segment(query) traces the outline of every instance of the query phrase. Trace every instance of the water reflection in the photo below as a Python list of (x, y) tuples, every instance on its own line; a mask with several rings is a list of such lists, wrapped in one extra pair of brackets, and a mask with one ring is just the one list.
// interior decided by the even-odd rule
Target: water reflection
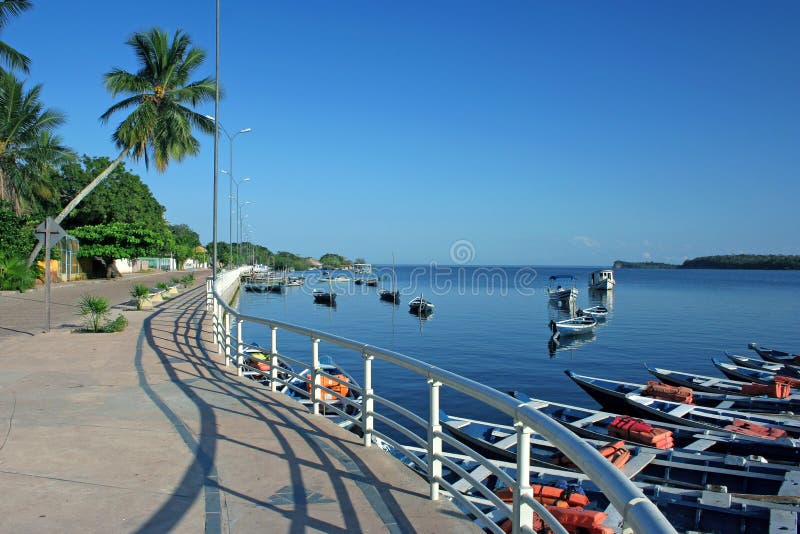
[(613, 311), (614, 295), (614, 291), (602, 291), (590, 289), (588, 295), (590, 305), (589, 307), (597, 305), (603, 305), (607, 307), (609, 311)]
[(548, 352), (551, 358), (555, 358), (558, 352), (562, 352), (566, 351), (570, 353), (581, 346), (588, 344), (596, 340), (596, 336), (594, 332), (582, 335), (562, 337), (557, 342), (551, 338), (548, 342)]

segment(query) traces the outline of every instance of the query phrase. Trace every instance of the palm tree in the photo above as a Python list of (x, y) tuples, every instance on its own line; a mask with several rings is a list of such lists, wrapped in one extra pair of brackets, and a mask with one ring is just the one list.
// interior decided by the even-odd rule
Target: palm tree
[(65, 122), (65, 118), (60, 112), (45, 108), (40, 101), (41, 86), (37, 85), (26, 92), (23, 84), (10, 72), (0, 72), (0, 199), (9, 201), (19, 216), (41, 206), (41, 202), (51, 199), (54, 195), (54, 188), (51, 181), (59, 166), (73, 156), (72, 151), (61, 144), (61, 139), (52, 132)]
[[(180, 161), (187, 155), (196, 155), (199, 151), (199, 143), (192, 133), (194, 127), (205, 133), (212, 134), (215, 128), (214, 121), (190, 108), (215, 99), (215, 80), (209, 77), (189, 83), (189, 77), (205, 60), (205, 52), (191, 46), (190, 38), (180, 30), (176, 31), (171, 40), (165, 31), (156, 28), (135, 34), (126, 42), (134, 51), (141, 68), (135, 73), (116, 68), (104, 75), (104, 84), (113, 96), (128, 95), (110, 107), (100, 118), (104, 124), (117, 112), (133, 108), (129, 115), (120, 123), (112, 137), (120, 152), (114, 161), (71, 200), (55, 219), (58, 224), (128, 156), (137, 161), (143, 158), (148, 169), (151, 160), (159, 172), (164, 172), (172, 160)], [(41, 248), (39, 243), (29, 258), (31, 264)]]
[[(0, 58), (9, 66), (13, 69), (19, 69), (26, 73), (29, 71), (30, 59), (7, 44), (3, 41), (0, 41)], [(0, 3), (0, 31), (4, 28), (12, 16), (17, 16), (22, 12), (32, 7), (32, 3), (28, 0), (2, 0)]]

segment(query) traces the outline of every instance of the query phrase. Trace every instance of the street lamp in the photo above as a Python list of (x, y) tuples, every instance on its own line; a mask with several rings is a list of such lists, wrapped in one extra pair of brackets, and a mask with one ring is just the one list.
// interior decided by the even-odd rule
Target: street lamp
[(246, 205), (254, 203), (254, 201), (245, 201), (241, 203), (238, 202), (238, 186), (237, 188), (237, 216), (238, 222), (237, 245), (237, 261), (240, 261), (241, 253), (242, 229), (242, 219), (247, 217), (248, 215), (242, 216), (241, 211)]
[(233, 182), (234, 178), (233, 171), (233, 143), (236, 137), (241, 134), (251, 132), (252, 128), (245, 128), (231, 135), (223, 126), (220, 122), (210, 115), (205, 115), (205, 117), (214, 121), (218, 127), (218, 131), (222, 131), (229, 140), (229, 218), (229, 254), (232, 261), (233, 255), (232, 239), (233, 237), (233, 215), (232, 217), (233, 209)]

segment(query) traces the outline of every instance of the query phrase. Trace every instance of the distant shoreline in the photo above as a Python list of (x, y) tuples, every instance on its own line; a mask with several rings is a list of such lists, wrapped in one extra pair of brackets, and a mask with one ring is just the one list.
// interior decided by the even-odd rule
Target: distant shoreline
[(675, 264), (652, 262), (633, 262), (620, 260), (614, 261), (613, 269), (733, 269), (756, 270), (800, 270), (800, 255), (760, 255), (740, 254), (738, 255), (729, 255), (707, 256), (692, 259), (688, 259), (681, 264)]

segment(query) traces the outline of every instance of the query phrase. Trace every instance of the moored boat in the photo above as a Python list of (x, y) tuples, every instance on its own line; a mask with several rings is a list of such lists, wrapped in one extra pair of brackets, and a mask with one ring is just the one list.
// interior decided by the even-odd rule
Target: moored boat
[[(321, 404), (320, 413), (339, 426), (346, 428), (353, 427), (361, 416), (361, 408), (362, 396), (360, 387), (353, 377), (329, 356), (320, 356), (319, 362), (322, 373), (320, 382), (319, 397)], [(311, 395), (313, 374), (311, 369), (304, 369), (289, 380), (283, 392), (311, 409), (312, 403)]]
[(606, 270), (598, 270), (591, 273), (589, 277), (589, 286), (590, 290), (605, 291), (614, 289), (615, 283), (614, 274), (612, 270), (604, 269)]
[(602, 440), (612, 436), (630, 443), (665, 449), (673, 447), (698, 451), (708, 450), (714, 452), (747, 456), (756, 452), (760, 455), (773, 460), (798, 462), (800, 458), (800, 440), (786, 437), (772, 440), (750, 436), (732, 431), (718, 428), (700, 428), (696, 425), (689, 425), (688, 421), (670, 422), (662, 420), (642, 419), (531, 398), (521, 392), (513, 392), (513, 396), (539, 410), (564, 425), (578, 435), (586, 438)]
[(765, 394), (766, 393), (754, 391), (749, 393), (745, 387), (747, 383), (737, 380), (731, 380), (726, 378), (714, 377), (679, 371), (657, 368), (652, 368), (645, 364), (645, 368), (652, 374), (662, 382), (672, 385), (689, 387), (695, 391), (700, 391), (714, 393), (721, 393), (754, 396)]
[[(762, 458), (733, 456), (692, 450), (670, 449), (657, 449), (635, 444), (624, 445), (610, 436), (603, 440), (586, 440), (631, 480), (694, 489), (712, 484), (726, 486), (729, 492), (769, 495), (777, 495), (788, 478), (800, 478), (800, 468), (795, 466), (765, 463)], [(517, 460), (517, 432), (513, 427), (452, 416), (440, 411), (440, 420), (444, 428), (455, 437), (487, 458), (513, 462)], [(534, 433), (531, 437), (530, 465), (576, 472), (581, 472), (564, 454), (541, 436)]]
[(602, 305), (597, 305), (580, 311), (585, 315), (593, 318), (599, 321), (602, 320), (606, 320), (609, 312), (608, 308)]
[(319, 289), (314, 289), (312, 293), (313, 298), (315, 303), (322, 304), (331, 305), (335, 305), (336, 298), (337, 294), (331, 290), (327, 292)]
[(561, 302), (567, 302), (576, 299), (578, 294), (578, 290), (575, 286), (575, 277), (571, 275), (552, 275), (549, 279), (549, 285), (547, 289), (549, 299), (552, 301)]
[(758, 358), (753, 358), (729, 353), (725, 352), (726, 357), (737, 366), (759, 370), (796, 378), (800, 378), (800, 368), (792, 365), (768, 361)]
[(555, 334), (556, 331), (560, 336), (574, 336), (592, 333), (597, 324), (597, 320), (592, 317), (583, 316), (555, 322), (551, 320), (550, 325), (551, 331)]
[[(243, 352), (242, 376), (260, 383), (269, 386), (271, 382), (271, 355), (265, 351), (256, 343), (251, 343)], [(285, 381), (293, 371), (290, 365), (280, 358), (277, 358), (278, 366), (277, 378), (281, 381)], [(281, 391), (287, 386), (280, 384), (276, 390)]]
[(800, 354), (794, 354), (783, 351), (768, 348), (760, 346), (755, 343), (749, 343), (748, 348), (754, 351), (765, 360), (779, 363), (800, 365)]
[(434, 304), (424, 299), (422, 294), (412, 300), (408, 304), (410, 313), (420, 315), (427, 315), (431, 314), (434, 310), (435, 306)]
[(390, 302), (396, 304), (400, 303), (400, 291), (394, 291), (385, 289), (379, 291), (379, 299), (383, 301)]
[(653, 381), (646, 384), (637, 384), (581, 375), (568, 370), (564, 372), (580, 387), (602, 406), (603, 410), (620, 413), (627, 413), (630, 409), (626, 399), (627, 395), (637, 395), (691, 403), (700, 406), (749, 412), (790, 415), (800, 412), (800, 395), (783, 398), (773, 398), (765, 396), (751, 396), (695, 391), (685, 386), (672, 386)]
[(789, 384), (791, 387), (796, 388), (800, 387), (800, 379), (774, 373), (769, 371), (761, 370), (738, 366), (727, 362), (722, 362), (715, 358), (711, 358), (713, 365), (729, 378), (733, 380), (738, 380), (744, 382), (750, 382), (768, 385), (774, 384), (777, 382)]

